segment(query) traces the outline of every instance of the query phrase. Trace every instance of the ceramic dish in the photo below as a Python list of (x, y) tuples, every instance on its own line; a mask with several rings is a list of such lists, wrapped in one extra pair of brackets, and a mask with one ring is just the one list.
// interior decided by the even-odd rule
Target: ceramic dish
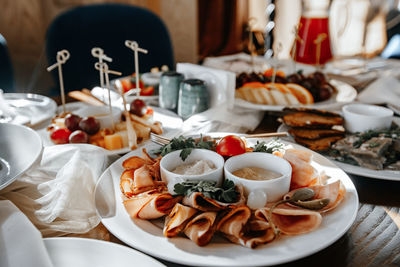
[[(134, 155), (140, 155), (141, 150), (135, 150), (116, 161), (105, 171), (100, 179), (112, 180), (114, 188), (116, 205), (115, 217), (103, 218), (102, 222), (112, 234), (127, 244), (150, 255), (176, 263), (197, 266), (260, 266), (280, 264), (296, 260), (315, 253), (327, 247), (335, 242), (350, 228), (356, 217), (358, 209), (358, 199), (357, 192), (350, 178), (339, 168), (325, 157), (313, 152), (314, 160), (313, 165), (319, 172), (323, 171), (328, 175), (343, 182), (347, 192), (343, 202), (333, 211), (323, 215), (323, 222), (319, 228), (311, 233), (294, 236), (282, 236), (277, 240), (253, 250), (229, 242), (221, 238), (215, 238), (205, 247), (200, 247), (187, 238), (181, 237), (168, 239), (163, 236), (162, 231), (163, 224), (161, 220), (151, 222), (144, 220), (131, 220), (122, 203), (120, 187), (120, 176), (123, 170), (122, 163), (125, 159)], [(144, 147), (149, 151), (159, 147), (149, 142)], [(308, 150), (296, 144), (290, 144), (297, 149)], [(251, 139), (249, 145), (253, 145), (257, 140)], [(210, 136), (221, 136), (221, 133), (215, 133)], [(272, 139), (263, 139), (267, 141)]]
[(42, 142), (40, 136), (33, 130), (25, 126), (23, 126), (5, 123), (0, 123), (0, 190), (10, 184), (32, 166), (40, 156), (42, 151)]
[[(337, 93), (333, 94), (331, 98), (325, 101), (318, 102), (310, 105), (303, 105), (302, 107), (312, 108), (319, 109), (334, 109), (343, 106), (343, 105), (352, 101), (356, 98), (357, 92), (355, 88), (348, 84), (337, 80), (330, 80), (329, 82), (337, 89)], [(256, 110), (273, 111), (280, 111), (289, 106), (278, 105), (264, 105), (252, 103), (244, 100), (235, 98), (235, 106)], [(295, 107), (300, 107), (298, 106), (292, 106)]]
[[(385, 180), (400, 181), (400, 171), (384, 170), (374, 170), (362, 167), (349, 164), (336, 161), (333, 159), (336, 165), (337, 165), (347, 173), (353, 174), (356, 175)], [(280, 132), (286, 132), (290, 129), (285, 125), (283, 124), (278, 127), (277, 131)], [(393, 121), (399, 125), (400, 125), (400, 118), (395, 117)], [(289, 141), (294, 142), (294, 139), (290, 136), (284, 138), (284, 139)]]
[(121, 245), (110, 242), (102, 241), (94, 239), (63, 237), (58, 238), (45, 238), (44, 243), (54, 267), (86, 267), (90, 266), (115, 267), (123, 267), (131, 265), (144, 267), (165, 266), (163, 264), (148, 256), (142, 253)]
[[(151, 107), (154, 111), (153, 117), (155, 121), (159, 121), (162, 123), (163, 131), (163, 136), (169, 138), (173, 137), (179, 133), (182, 127), (183, 122), (181, 118), (176, 114), (168, 110), (156, 107)], [(66, 111), (75, 113), (79, 115), (80, 111), (85, 109), (89, 106), (81, 102), (75, 102), (66, 104)], [(48, 132), (46, 128), (37, 131), (41, 138), (45, 147), (48, 146), (55, 145), (51, 140)], [(121, 149), (115, 150), (106, 150), (108, 155), (114, 155), (125, 154), (131, 150), (127, 147)], [(59, 111), (62, 112), (62, 107), (58, 107)], [(139, 147), (143, 146), (139, 143)]]
[(22, 117), (26, 117), (26, 120), (19, 120), (9, 121), (12, 123), (21, 124), (25, 124), (31, 126), (35, 126), (46, 120), (50, 119), (54, 116), (57, 109), (57, 105), (55, 101), (48, 97), (42, 95), (27, 93), (4, 93), (3, 96), (4, 99), (8, 105), (15, 109), (16, 114)]

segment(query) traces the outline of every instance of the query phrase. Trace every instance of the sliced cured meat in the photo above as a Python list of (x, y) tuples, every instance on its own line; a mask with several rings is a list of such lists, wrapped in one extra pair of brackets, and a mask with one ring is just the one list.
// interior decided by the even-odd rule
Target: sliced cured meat
[(214, 234), (215, 230), (215, 226), (214, 224), (216, 220), (217, 214), (216, 212), (205, 212), (196, 216), (188, 222), (184, 230), (185, 235), (193, 241), (200, 246), (204, 246), (208, 244)]
[(293, 189), (304, 187), (320, 183), (319, 182), (319, 175), (315, 168), (311, 166), (312, 153), (308, 151), (291, 149), (287, 149), (283, 157), (289, 162), (292, 167), (292, 171), (291, 184), (290, 188)]
[(163, 216), (171, 211), (175, 204), (181, 200), (181, 197), (174, 197), (170, 194), (166, 192), (159, 192), (159, 190), (152, 190), (138, 195), (134, 197), (123, 202), (126, 210), (132, 218), (149, 219), (155, 219)]
[(223, 233), (228, 235), (232, 235), (238, 238), (241, 236), (244, 225), (246, 224), (249, 219), (251, 215), (251, 211), (249, 207), (244, 205), (243, 206), (239, 206), (234, 208), (225, 214), (221, 217), (217, 226), (217, 230)]
[(158, 180), (158, 176), (157, 171), (155, 171), (153, 165), (144, 165), (137, 169), (128, 169), (123, 172), (121, 176), (120, 185), (121, 191), (125, 196), (129, 198), (133, 196), (156, 188), (161, 186), (165, 186), (164, 182)]
[(230, 241), (252, 249), (257, 247), (259, 245), (265, 244), (272, 241), (275, 237), (274, 232), (269, 223), (263, 220), (250, 220), (245, 226), (243, 230), (242, 235), (238, 237), (231, 235), (225, 235)]
[[(337, 207), (341, 202), (343, 200), (346, 193), (346, 190), (340, 180), (337, 180), (336, 182), (325, 185), (318, 185), (307, 187), (311, 189), (315, 192), (315, 197), (314, 195), (313, 199), (322, 199), (326, 198), (329, 199), (329, 204), (319, 211), (320, 212), (325, 212), (333, 209)], [(293, 195), (293, 193), (297, 190), (293, 190), (284, 196), (285, 199), (287, 199)]]
[[(319, 212), (312, 211), (291, 206), (286, 204), (282, 204), (273, 210), (271, 218), (273, 224), (283, 233), (289, 235), (295, 235), (307, 233), (312, 231), (318, 228), (322, 221), (322, 217)], [(255, 217), (261, 220), (268, 221), (268, 217), (269, 207), (265, 207), (255, 211)]]
[(197, 210), (193, 208), (177, 203), (169, 214), (170, 215), (166, 216), (165, 221), (163, 232), (164, 236), (169, 237), (173, 237), (177, 235), (181, 232), (182, 232), (185, 227), (187, 223), (197, 212)]

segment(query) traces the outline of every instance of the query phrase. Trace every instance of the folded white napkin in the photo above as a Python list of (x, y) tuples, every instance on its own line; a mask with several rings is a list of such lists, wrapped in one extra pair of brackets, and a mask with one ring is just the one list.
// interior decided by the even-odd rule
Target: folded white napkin
[(0, 266), (5, 267), (21, 267), (30, 266), (51, 267), (52, 264), (43, 242), (41, 234), (21, 211), (11, 202), (7, 200), (2, 200), (0, 203)]
[(387, 103), (395, 105), (399, 105), (400, 101), (400, 84), (399, 80), (393, 77), (386, 77), (386, 76), (378, 79), (372, 83), (366, 88), (358, 95), (358, 101), (365, 103), (376, 104)]
[(243, 133), (254, 130), (262, 120), (264, 113), (263, 111), (248, 110), (237, 107), (234, 109), (229, 109), (227, 102), (198, 114), (192, 116), (185, 121), (184, 121), (182, 130), (184, 134), (189, 134), (213, 132), (232, 132)]
[(41, 231), (44, 236), (59, 236), (68, 233), (83, 233), (87, 232), (93, 228), (100, 222), (100, 218), (97, 216), (94, 203), (94, 190), (97, 180), (112, 160), (108, 157), (103, 149), (97, 147), (84, 144), (77, 145), (60, 145), (45, 147), (43, 153), (41, 161), (11, 185), (0, 191), (0, 199), (7, 199), (13, 202), (21, 211), (25, 213), (35, 226)]

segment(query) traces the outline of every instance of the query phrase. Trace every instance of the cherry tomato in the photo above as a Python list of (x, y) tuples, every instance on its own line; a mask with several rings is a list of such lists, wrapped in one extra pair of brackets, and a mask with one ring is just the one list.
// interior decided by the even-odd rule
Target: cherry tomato
[(125, 93), (132, 89), (133, 87), (132, 83), (130, 79), (122, 79), (120, 80), (122, 87), (124, 93)]
[(245, 153), (246, 151), (246, 147), (245, 143), (240, 137), (233, 135), (228, 135), (221, 139), (218, 144), (216, 148), (217, 149), (217, 153), (223, 156), (233, 156)]
[(150, 86), (148, 87), (144, 87), (146, 88), (141, 89), (140, 95), (143, 96), (149, 96), (153, 95), (154, 91), (154, 87)]
[[(130, 80), (132, 84), (131, 90), (133, 88), (136, 88), (136, 77), (135, 73), (133, 74), (132, 75)], [(142, 89), (144, 88), (144, 84), (143, 82), (139, 77), (139, 88)]]
[(51, 140), (56, 144), (65, 144), (69, 143), (69, 136), (71, 135), (71, 131), (66, 128), (61, 128), (53, 131), (50, 136)]

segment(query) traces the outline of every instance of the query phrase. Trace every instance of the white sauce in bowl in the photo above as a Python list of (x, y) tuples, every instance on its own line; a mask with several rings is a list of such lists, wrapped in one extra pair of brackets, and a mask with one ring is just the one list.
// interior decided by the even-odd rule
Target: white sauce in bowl
[(172, 172), (177, 174), (186, 175), (197, 175), (210, 173), (212, 171), (216, 169), (216, 168), (212, 162), (208, 160), (196, 160), (195, 162), (180, 165), (175, 168)]

